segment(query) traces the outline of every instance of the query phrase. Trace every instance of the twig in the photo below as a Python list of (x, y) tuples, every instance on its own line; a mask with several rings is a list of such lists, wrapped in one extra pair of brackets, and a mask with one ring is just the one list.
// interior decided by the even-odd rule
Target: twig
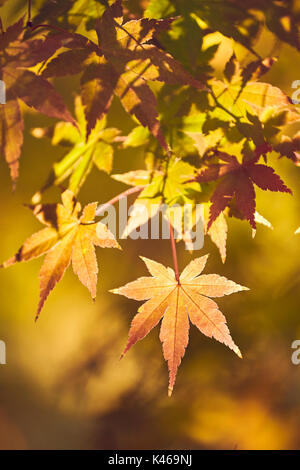
[(48, 24), (39, 24), (32, 27), (31, 26), (31, 30), (32, 32), (39, 28), (45, 28), (55, 30), (64, 33), (71, 34), (66, 30), (57, 26), (52, 25)]
[(179, 273), (177, 256), (175, 239), (174, 236), (174, 230), (172, 225), (170, 221), (169, 220), (170, 234), (171, 245), (172, 251), (173, 261), (175, 273), (176, 280), (178, 284), (180, 284), (180, 280)]
[(0, 33), (3, 34), (4, 34), (4, 32), (2, 20), (0, 16)]
[(121, 199), (130, 196), (130, 195), (135, 193), (139, 193), (143, 190), (145, 186), (137, 186), (127, 190), (116, 196), (110, 200), (106, 203), (99, 206), (98, 207), (96, 211), (95, 216), (99, 216), (109, 207), (117, 202)]
[(238, 116), (237, 116), (229, 110), (219, 102), (217, 97), (215, 95), (212, 89), (210, 89), (210, 91), (211, 95), (214, 100), (216, 105), (225, 112), (229, 115), (234, 118), (236, 122), (240, 122), (241, 120), (242, 119)]
[(28, 0), (28, 15), (27, 22), (26, 26), (28, 27), (32, 27), (31, 9), (32, 4), (31, 0)]

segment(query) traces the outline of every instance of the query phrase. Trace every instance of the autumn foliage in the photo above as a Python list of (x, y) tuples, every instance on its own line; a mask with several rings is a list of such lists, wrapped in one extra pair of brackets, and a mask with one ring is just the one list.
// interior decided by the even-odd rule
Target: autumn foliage
[[(222, 261), (226, 261), (227, 218), (232, 217), (249, 223), (254, 235), (258, 223), (271, 226), (257, 208), (256, 195), (259, 190), (286, 193), (281, 197), (290, 197), (292, 190), (271, 165), (277, 158), (287, 158), (291, 165), (299, 165), (300, 138), (292, 126), (300, 120), (300, 115), (289, 97), (282, 90), (262, 79), (276, 63), (276, 54), (260, 55), (256, 47), (262, 29), (267, 28), (272, 37), (300, 50), (297, 18), (287, 2), (244, 0), (242, 9), (239, 1), (231, 0), (199, 2), (192, 0), (188, 2), (150, 0), (145, 2), (95, 1), (91, 9), (88, 1), (39, 2), (40, 8), (31, 15), (31, 9), (13, 25), (0, 24), (0, 77), (6, 87), (6, 103), (0, 106), (0, 151), (9, 168), (13, 187), (18, 183), (20, 161), (25, 130), (38, 139), (51, 139), (54, 156), (56, 146), (65, 149), (64, 155), (49, 168), (49, 176), (33, 193), (29, 208), (45, 227), (28, 238), (14, 256), (1, 264), (4, 268), (45, 255), (39, 276), (40, 298), (36, 316), (38, 317), (50, 292), (62, 278), (70, 263), (82, 284), (96, 297), (98, 267), (95, 248), (121, 248), (106, 225), (98, 220), (98, 203), (93, 202), (80, 209), (79, 194), (91, 171), (103, 171), (110, 177), (130, 187), (137, 197), (123, 234), (127, 235), (149, 221), (135, 209), (139, 204), (148, 209), (165, 204), (171, 209), (175, 204), (182, 212), (187, 203), (193, 207), (193, 216), (179, 238), (191, 249), (191, 231), (196, 224), (196, 206), (202, 204), (204, 230), (219, 250)], [(152, 277), (143, 277), (111, 291), (139, 301), (145, 301), (132, 321), (125, 353), (161, 321), (160, 338), (169, 370), (169, 395), (173, 391), (177, 370), (188, 346), (190, 322), (205, 335), (223, 343), (241, 357), (239, 349), (232, 340), (224, 316), (212, 299), (248, 289), (217, 274), (201, 274), (208, 256), (194, 257), (179, 275), (174, 237), (183, 228), (166, 213), (170, 228), (174, 270), (142, 257)], [(122, 149), (140, 148), (145, 158), (145, 167), (121, 173), (114, 163), (115, 148)], [(45, 128), (25, 129), (22, 115), (25, 105), (57, 121)], [(70, 111), (56, 88), (56, 78), (76, 77), (74, 112)], [(132, 118), (132, 130), (128, 133), (110, 121), (110, 111), (115, 98)], [(222, 70), (215, 70), (213, 61), (220, 45), (207, 39), (215, 34), (229, 42), (230, 53)], [(62, 202), (44, 203), (45, 192), (54, 186), (60, 189)], [(118, 201), (117, 195), (108, 205)]]

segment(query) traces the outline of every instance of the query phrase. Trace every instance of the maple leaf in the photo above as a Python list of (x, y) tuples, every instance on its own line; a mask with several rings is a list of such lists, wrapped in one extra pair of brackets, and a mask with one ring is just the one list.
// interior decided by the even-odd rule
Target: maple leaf
[(226, 249), (227, 242), (228, 226), (223, 212), (221, 212), (211, 225), (208, 230), (209, 215), (207, 210), (208, 206), (206, 203), (204, 210), (204, 214), (206, 234), (210, 236), (212, 242), (215, 244), (219, 251), (221, 258), (222, 262), (225, 263), (227, 254), (227, 247)]
[[(212, 30), (234, 39), (256, 55), (257, 55), (250, 46), (254, 45), (258, 35), (261, 31), (262, 27), (266, 27), (280, 40), (286, 42), (299, 50), (300, 46), (298, 20), (296, 3), (288, 0), (280, 2), (276, 0), (245, 0), (241, 6), (240, 0), (212, 0), (203, 1), (191, 0), (188, 2), (175, 2), (171, 0), (149, 0), (145, 14), (147, 16), (157, 18), (180, 15), (184, 20), (182, 29), (185, 29), (191, 16), (196, 17), (199, 25), (200, 33), (205, 34), (210, 34)], [(177, 40), (179, 35), (178, 31), (174, 35), (173, 41)], [(192, 46), (187, 42), (184, 44), (187, 48)]]
[(99, 0), (94, 1), (88, 0), (66, 0), (62, 1), (52, 0), (43, 0), (40, 4), (39, 10), (37, 14), (33, 19), (33, 23), (36, 24), (46, 23), (59, 26), (69, 30), (77, 27), (84, 21), (87, 28), (91, 19), (97, 19), (99, 16), (105, 9)]
[[(268, 108), (287, 111), (287, 118), (289, 122), (299, 121), (300, 117), (299, 113), (292, 104), (291, 100), (282, 90), (267, 83), (256, 81), (250, 81), (245, 84), (244, 80), (238, 76), (230, 83), (226, 83), (220, 80), (212, 80), (211, 84), (211, 88), (213, 92), (222, 106), (239, 117), (246, 117), (248, 112), (256, 112), (259, 117)], [(229, 115), (224, 111), (218, 109), (218, 114), (222, 119), (229, 120)]]
[[(264, 217), (259, 213), (256, 210), (255, 215), (255, 222), (260, 224), (272, 230), (273, 230), (273, 227), (271, 223)], [(254, 229), (252, 229), (252, 238), (255, 238), (256, 234), (256, 230)]]
[[(251, 51), (251, 43), (257, 35), (260, 29), (260, 25), (258, 20), (252, 13), (248, 12), (244, 9), (237, 7), (230, 1), (222, 0), (206, 1), (174, 2), (170, 0), (164, 0), (159, 2), (155, 0), (151, 0), (144, 15), (157, 18), (169, 15), (182, 15), (185, 21), (182, 25), (188, 24), (188, 20), (192, 15), (198, 20), (198, 34), (204, 35), (203, 30), (207, 29), (209, 32), (214, 31), (218, 31), (224, 35), (232, 38), (236, 41), (241, 43)], [(185, 44), (188, 47), (193, 45)]]
[(209, 182), (222, 178), (211, 198), (210, 218), (206, 229), (209, 230), (212, 224), (217, 218), (220, 213), (234, 200), (238, 210), (254, 229), (256, 228), (255, 215), (255, 194), (254, 183), (263, 190), (278, 191), (292, 194), (292, 191), (286, 186), (278, 175), (274, 171), (274, 169), (266, 165), (257, 163), (258, 156), (249, 160), (244, 157), (241, 165), (235, 156), (227, 154), (223, 152), (217, 152), (217, 156), (226, 163), (213, 164), (202, 171), (195, 179), (200, 182)]
[[(224, 212), (221, 212), (211, 225), (208, 231), (207, 227), (209, 220), (209, 204), (204, 204), (204, 211), (205, 233), (210, 237), (212, 241), (218, 249), (221, 257), (222, 262), (225, 263), (227, 254), (227, 245), (228, 227), (226, 219)], [(273, 229), (272, 224), (260, 214), (256, 211), (254, 215), (255, 222), (271, 229)], [(243, 217), (235, 211), (233, 215), (232, 206), (229, 212), (229, 216), (234, 216), (243, 219)], [(252, 228), (252, 237), (254, 238), (256, 234), (256, 230)]]
[(50, 292), (62, 278), (71, 261), (74, 272), (82, 283), (88, 288), (93, 299), (95, 300), (98, 268), (95, 250), (95, 246), (107, 248), (120, 248), (113, 235), (104, 224), (94, 221), (97, 203), (91, 203), (84, 207), (80, 216), (81, 206), (75, 199), (72, 191), (66, 190), (62, 195), (62, 204), (49, 204), (29, 206), (35, 216), (47, 227), (28, 238), (16, 254), (0, 266), (6, 268), (18, 262), (28, 261), (46, 254), (39, 276), (40, 280), (40, 298), (36, 318), (37, 319)]
[(190, 261), (181, 274), (178, 283), (173, 269), (167, 268), (158, 262), (142, 257), (152, 277), (142, 277), (120, 288), (110, 291), (136, 300), (147, 300), (139, 309), (131, 324), (128, 342), (124, 350), (123, 355), (138, 341), (142, 339), (162, 320), (160, 335), (160, 339), (163, 345), (164, 358), (168, 362), (169, 374), (169, 395), (172, 394), (178, 368), (185, 353), (189, 338), (189, 323), (194, 324), (204, 335), (217, 340), (229, 347), (241, 358), (241, 354), (239, 349), (232, 340), (225, 318), (214, 301), (209, 297), (219, 297), (248, 289), (216, 274), (200, 275), (205, 266), (208, 255)]
[(53, 128), (36, 128), (32, 130), (32, 134), (37, 138), (41, 138), (45, 136), (52, 136), (52, 145), (60, 145), (68, 148), (67, 152), (59, 162), (55, 162), (52, 170), (41, 190), (36, 193), (32, 199), (35, 203), (40, 201), (41, 194), (53, 184), (58, 186), (69, 177), (69, 189), (76, 195), (82, 186), (94, 165), (100, 170), (110, 174), (112, 168), (114, 151), (112, 144), (120, 133), (119, 129), (113, 128), (106, 128), (106, 117), (97, 123), (90, 135), (86, 138), (86, 122), (82, 104), (79, 96), (76, 96), (75, 103), (76, 127), (70, 123), (62, 122), (57, 123)]
[(0, 35), (0, 78), (6, 85), (6, 104), (0, 106), (0, 152), (5, 158), (9, 166), (12, 180), (14, 184), (18, 176), (19, 159), (23, 142), (23, 133), (24, 125), (18, 100), (19, 99), (27, 105), (48, 116), (74, 123), (73, 119), (62, 99), (57, 93), (52, 85), (46, 79), (27, 69), (47, 60), (61, 47), (61, 40), (56, 37), (49, 36), (38, 38), (23, 40), (24, 32), (24, 19), (22, 18)]
[[(155, 95), (149, 87), (146, 81), (159, 81), (172, 84), (190, 85), (199, 88), (203, 88), (202, 84), (194, 78), (169, 54), (150, 43), (155, 34), (168, 27), (172, 20), (151, 20), (144, 18), (123, 23), (123, 16), (122, 2), (117, 0), (111, 7), (107, 8), (98, 23), (97, 30), (99, 41), (99, 48), (97, 52), (92, 53), (82, 50), (82, 58), (73, 51), (68, 51), (58, 56), (49, 63), (43, 73), (45, 77), (61, 76), (80, 72), (84, 65), (84, 72), (81, 79), (82, 99), (85, 109), (87, 124), (87, 136), (94, 127), (97, 120), (102, 118), (109, 110), (114, 95), (118, 96), (125, 110), (132, 115), (155, 136), (163, 147), (168, 151), (168, 146), (160, 126)], [(68, 66), (63, 65), (67, 62)]]
[(281, 137), (281, 141), (278, 143), (274, 145), (274, 150), (280, 154), (280, 157), (286, 157), (293, 161), (294, 162), (296, 166), (300, 166), (300, 132), (299, 132), (291, 138), (289, 136), (283, 135)]

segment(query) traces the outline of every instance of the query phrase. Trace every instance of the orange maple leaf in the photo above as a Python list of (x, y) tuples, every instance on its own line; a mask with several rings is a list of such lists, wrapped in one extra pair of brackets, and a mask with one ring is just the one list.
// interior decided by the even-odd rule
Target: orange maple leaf
[(206, 336), (212, 337), (226, 345), (242, 358), (241, 352), (232, 339), (224, 316), (218, 308), (217, 304), (208, 297), (218, 297), (249, 289), (216, 274), (200, 275), (205, 266), (208, 255), (195, 259), (186, 266), (177, 282), (173, 269), (167, 268), (161, 264), (149, 259), (142, 257), (152, 277), (142, 277), (120, 288), (110, 291), (137, 300), (147, 300), (138, 310), (137, 314), (133, 319), (129, 333), (129, 339), (122, 356), (139, 340), (143, 339), (162, 319), (160, 334), (160, 339), (163, 345), (163, 353), (169, 369), (169, 385), (168, 394), (171, 396), (176, 378), (177, 371), (185, 352), (189, 338), (189, 320)]
[(41, 204), (34, 206), (29, 206), (35, 215), (46, 227), (30, 236), (14, 256), (3, 263), (1, 267), (8, 267), (16, 263), (30, 260), (46, 254), (39, 276), (40, 280), (40, 298), (36, 318), (37, 319), (50, 292), (62, 278), (71, 261), (72, 261), (73, 270), (80, 280), (89, 290), (94, 300), (96, 296), (96, 291), (98, 268), (95, 250), (95, 246), (120, 248), (113, 235), (104, 224), (94, 222), (95, 214), (98, 203), (94, 202), (85, 206), (81, 214), (81, 204), (75, 200), (74, 194), (70, 190), (66, 190), (62, 195), (62, 204)]

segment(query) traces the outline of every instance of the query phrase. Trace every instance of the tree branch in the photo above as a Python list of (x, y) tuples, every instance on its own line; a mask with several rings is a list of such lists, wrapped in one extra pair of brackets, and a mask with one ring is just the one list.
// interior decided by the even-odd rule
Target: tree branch
[(69, 31), (66, 30), (57, 26), (52, 25), (48, 24), (39, 24), (34, 26), (33, 27), (31, 23), (31, 30), (32, 32), (39, 28), (46, 28), (52, 30), (58, 31), (62, 33), (65, 33), (70, 34)]
[(116, 196), (110, 200), (106, 203), (99, 206), (98, 207), (96, 211), (95, 216), (99, 216), (109, 207), (117, 202), (121, 199), (129, 196), (132, 194), (136, 193), (140, 193), (145, 187), (146, 186), (137, 186), (127, 190)]
[(26, 26), (28, 27), (32, 27), (31, 9), (32, 5), (32, 1), (30, 0), (28, 0), (28, 13), (27, 22)]

